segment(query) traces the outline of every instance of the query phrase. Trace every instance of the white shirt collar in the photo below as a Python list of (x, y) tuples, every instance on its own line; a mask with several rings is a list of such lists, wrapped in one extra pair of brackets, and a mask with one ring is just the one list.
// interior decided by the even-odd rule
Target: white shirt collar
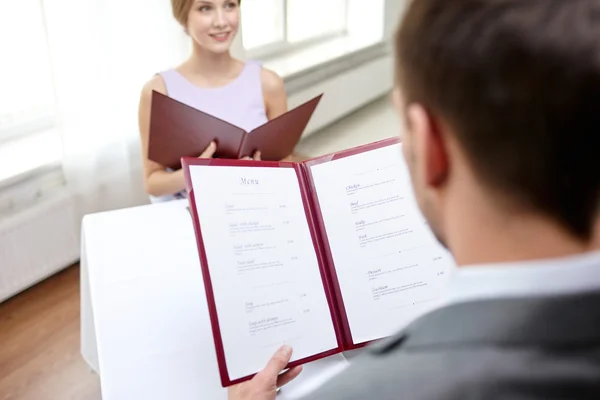
[(565, 294), (596, 290), (600, 290), (600, 251), (570, 257), (514, 263), (481, 265), (476, 265), (465, 267), (458, 267), (454, 272), (447, 295), (447, 303), (453, 303), (494, 298), (560, 294)]

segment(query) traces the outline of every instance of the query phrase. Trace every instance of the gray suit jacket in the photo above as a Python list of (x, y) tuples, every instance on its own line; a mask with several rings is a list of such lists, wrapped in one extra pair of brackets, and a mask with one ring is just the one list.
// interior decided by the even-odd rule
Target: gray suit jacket
[(491, 300), (452, 305), (425, 316), (395, 336), (372, 345), (360, 356), (355, 359), (352, 366), (310, 396), (311, 400), (363, 399), (376, 400), (402, 399), (406, 400), (539, 399), (600, 399), (600, 292), (559, 297)]

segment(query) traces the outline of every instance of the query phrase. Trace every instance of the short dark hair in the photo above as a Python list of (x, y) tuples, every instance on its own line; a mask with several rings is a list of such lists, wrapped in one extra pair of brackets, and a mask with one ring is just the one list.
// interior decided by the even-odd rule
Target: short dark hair
[(600, 0), (413, 0), (396, 35), (397, 82), (407, 102), (418, 102), (450, 125), (482, 185), (502, 193), (521, 207), (539, 211), (559, 222), (577, 237), (588, 240), (593, 232), (594, 220), (600, 210)]

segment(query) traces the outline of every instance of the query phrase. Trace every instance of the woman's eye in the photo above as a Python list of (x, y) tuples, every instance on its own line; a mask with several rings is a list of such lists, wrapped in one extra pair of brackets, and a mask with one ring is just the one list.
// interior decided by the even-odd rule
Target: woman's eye
[(237, 5), (237, 3), (233, 2), (229, 2), (226, 4), (226, 8), (231, 9), (235, 8)]
[(210, 11), (210, 6), (202, 6), (197, 9), (201, 12), (206, 12)]

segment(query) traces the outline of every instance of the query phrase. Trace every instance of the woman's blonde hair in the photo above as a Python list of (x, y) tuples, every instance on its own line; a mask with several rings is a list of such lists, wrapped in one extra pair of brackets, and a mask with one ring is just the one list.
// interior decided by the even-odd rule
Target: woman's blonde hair
[[(185, 27), (187, 25), (187, 21), (190, 10), (195, 0), (171, 0), (172, 8), (172, 12), (174, 17), (181, 25)], [(238, 5), (241, 5), (241, 0), (238, 0)]]
[(172, 8), (172, 12), (174, 17), (181, 25), (185, 27), (187, 25), (187, 21), (190, 10), (195, 0), (171, 0)]

